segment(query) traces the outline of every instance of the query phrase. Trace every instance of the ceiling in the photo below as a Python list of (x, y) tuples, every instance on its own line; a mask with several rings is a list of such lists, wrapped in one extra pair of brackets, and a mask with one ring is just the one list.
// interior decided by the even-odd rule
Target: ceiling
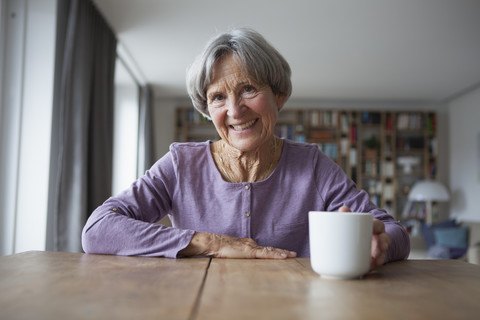
[(234, 27), (251, 27), (258, 31), (283, 54), (292, 67), (293, 98), (356, 101), (417, 101), (442, 102), (480, 85), (480, 0), (315, 0), (246, 0), (240, 1), (212, 0), (93, 0), (117, 35), (119, 41), (128, 53), (141, 80), (153, 85), (157, 97), (182, 97), (186, 96), (185, 81), (185, 71), (192, 61), (202, 50), (207, 40), (216, 34)]

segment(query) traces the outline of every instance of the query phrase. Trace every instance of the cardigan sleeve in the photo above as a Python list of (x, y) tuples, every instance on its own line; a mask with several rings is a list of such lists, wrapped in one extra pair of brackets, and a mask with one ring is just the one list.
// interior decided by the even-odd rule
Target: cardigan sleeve
[(194, 230), (184, 230), (155, 223), (170, 212), (172, 195), (176, 182), (176, 178), (171, 151), (154, 164), (151, 169), (147, 171), (145, 175), (133, 183), (129, 188), (118, 195), (110, 198), (95, 210), (88, 219), (82, 233), (82, 247), (86, 253), (175, 258), (179, 252), (189, 244), (194, 234)]

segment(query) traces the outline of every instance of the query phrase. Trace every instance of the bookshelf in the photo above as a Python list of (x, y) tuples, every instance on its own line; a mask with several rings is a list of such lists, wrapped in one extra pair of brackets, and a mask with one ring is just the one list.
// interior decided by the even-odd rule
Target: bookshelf
[(192, 107), (177, 107), (175, 114), (175, 141), (181, 142), (192, 141), (205, 141), (210, 139), (214, 141), (219, 139), (218, 133), (212, 123), (204, 117)]
[[(275, 134), (280, 137), (300, 142), (313, 143), (341, 167), (360, 189), (365, 189), (369, 194), (372, 202), (385, 209), (397, 219), (402, 219), (402, 212), (407, 203), (408, 193), (415, 182), (428, 178), (436, 179), (437, 165), (436, 113), (431, 111), (395, 111), (323, 109), (288, 109), (280, 111), (275, 130)], [(176, 141), (202, 141), (219, 139), (214, 126), (191, 107), (179, 107), (176, 111)]]

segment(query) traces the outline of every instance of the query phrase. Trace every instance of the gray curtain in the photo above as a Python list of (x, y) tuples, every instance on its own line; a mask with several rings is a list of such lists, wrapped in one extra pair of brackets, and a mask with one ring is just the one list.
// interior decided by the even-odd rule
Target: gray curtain
[(137, 169), (137, 176), (140, 177), (155, 163), (154, 141), (153, 118), (153, 91), (149, 85), (140, 86), (139, 107), (139, 127)]
[(112, 168), (114, 72), (116, 56), (116, 39), (114, 34), (90, 0), (58, 0), (56, 51), (53, 112), (48, 216), (47, 235), (47, 250), (81, 252), (81, 231), (90, 213), (111, 195)]

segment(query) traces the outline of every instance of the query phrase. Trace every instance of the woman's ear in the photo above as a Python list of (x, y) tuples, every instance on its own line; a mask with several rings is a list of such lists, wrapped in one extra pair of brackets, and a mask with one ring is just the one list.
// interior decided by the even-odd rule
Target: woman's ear
[(277, 109), (280, 111), (287, 99), (287, 96), (284, 94), (278, 94), (277, 96), (276, 94), (276, 99)]

